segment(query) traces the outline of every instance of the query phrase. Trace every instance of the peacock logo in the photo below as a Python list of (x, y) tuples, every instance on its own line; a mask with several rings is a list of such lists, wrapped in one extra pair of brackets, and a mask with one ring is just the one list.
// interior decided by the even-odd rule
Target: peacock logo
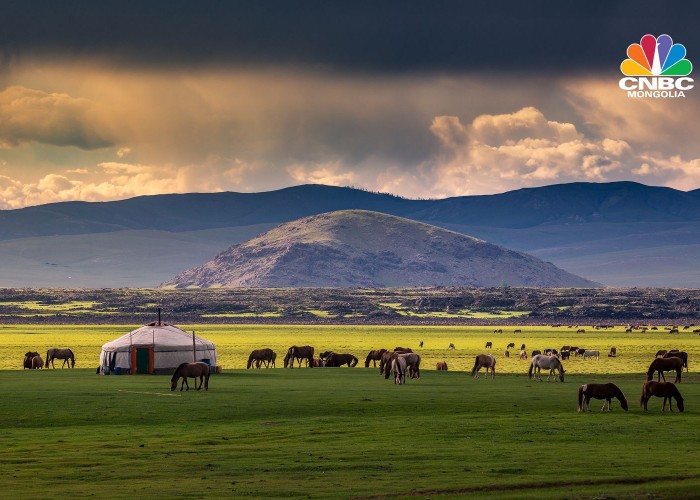
[(694, 85), (694, 80), (688, 76), (692, 71), (693, 67), (691, 62), (686, 58), (686, 49), (684, 45), (674, 42), (670, 35), (664, 34), (656, 37), (648, 33), (642, 37), (639, 43), (630, 44), (627, 49), (627, 58), (620, 64), (620, 71), (626, 76), (619, 81), (620, 89), (627, 91), (627, 96), (634, 98), (672, 98), (685, 97), (685, 91), (692, 89)]
[(639, 43), (630, 44), (627, 50), (628, 59), (623, 61), (620, 68), (622, 73), (627, 76), (663, 76), (680, 77), (689, 75), (692, 70), (692, 64), (686, 57), (686, 47), (681, 44), (674, 44), (672, 38), (666, 34), (662, 34), (658, 38), (648, 34), (642, 37)]

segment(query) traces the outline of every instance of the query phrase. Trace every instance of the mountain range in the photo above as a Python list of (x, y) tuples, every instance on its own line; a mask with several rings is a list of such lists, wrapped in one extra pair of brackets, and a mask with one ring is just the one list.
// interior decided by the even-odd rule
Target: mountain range
[(424, 222), (532, 255), (582, 277), (612, 286), (647, 286), (700, 287), (700, 269), (696, 264), (700, 255), (700, 189), (688, 192), (627, 182), (606, 183), (575, 183), (523, 189), (494, 195), (456, 197), (436, 200), (415, 200), (350, 188), (315, 185), (303, 185), (264, 193), (201, 193), (146, 196), (111, 202), (63, 202), (0, 212), (0, 286), (101, 287), (154, 286), (189, 268), (202, 264), (232, 245), (242, 243), (282, 223), (326, 212), (357, 209), (384, 213)]

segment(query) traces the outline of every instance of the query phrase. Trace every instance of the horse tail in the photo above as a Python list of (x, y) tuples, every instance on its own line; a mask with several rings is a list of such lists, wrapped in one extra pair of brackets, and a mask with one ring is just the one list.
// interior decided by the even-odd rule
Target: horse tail
[(581, 412), (583, 408), (584, 390), (585, 384), (579, 387), (578, 394), (578, 403), (577, 412)]
[(476, 373), (479, 365), (479, 360), (478, 355), (475, 359), (475, 361), (473, 369), (471, 370), (471, 374), (473, 377)]
[(528, 372), (528, 378), (532, 378), (534, 367), (534, 357), (533, 360), (531, 360), (530, 366)]
[(678, 389), (674, 384), (672, 387), (672, 394), (676, 401), (679, 411), (683, 412), (684, 410), (684, 400), (680, 393)]
[(71, 368), (74, 368), (75, 364), (75, 356), (72, 350), (70, 349), (68, 349), (70, 355), (71, 361)]
[(352, 356), (352, 362), (350, 366), (351, 367), (355, 367), (358, 363), (358, 358), (353, 355)]
[(647, 385), (646, 382), (643, 386), (640, 401), (640, 407), (644, 409), (644, 405), (646, 397), (646, 389)]

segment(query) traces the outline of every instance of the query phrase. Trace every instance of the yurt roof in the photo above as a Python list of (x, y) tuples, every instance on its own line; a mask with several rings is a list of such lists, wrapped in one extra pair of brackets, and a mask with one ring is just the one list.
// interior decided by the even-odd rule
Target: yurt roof
[[(115, 351), (124, 349), (134, 345), (152, 345), (154, 344), (162, 349), (177, 350), (192, 350), (193, 344), (193, 335), (175, 326), (166, 323), (145, 325), (103, 345), (102, 351)], [(195, 344), (196, 350), (215, 349), (215, 345), (211, 342), (195, 335)]]

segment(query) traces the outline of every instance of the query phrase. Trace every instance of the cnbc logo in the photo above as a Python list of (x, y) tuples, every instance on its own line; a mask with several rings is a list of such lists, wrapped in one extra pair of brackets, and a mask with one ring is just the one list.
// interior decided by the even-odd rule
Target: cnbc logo
[(657, 37), (647, 34), (641, 38), (640, 43), (632, 43), (627, 49), (627, 58), (620, 64), (620, 69), (625, 77), (619, 80), (619, 88), (627, 92), (627, 97), (636, 98), (672, 98), (685, 97), (685, 91), (692, 89), (694, 85), (694, 80), (688, 76), (692, 71), (692, 64), (686, 57), (686, 48), (681, 44), (674, 44), (672, 38), (668, 35), (664, 34)]

